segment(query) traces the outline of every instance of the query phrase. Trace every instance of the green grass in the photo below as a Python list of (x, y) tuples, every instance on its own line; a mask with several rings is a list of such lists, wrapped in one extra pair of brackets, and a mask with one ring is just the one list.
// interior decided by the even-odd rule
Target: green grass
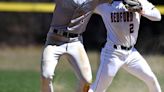
[[(5, 48), (0, 50), (0, 92), (40, 92), (40, 58), (42, 49), (39, 47), (30, 47), (26, 48)], [(62, 57), (56, 69), (54, 80), (54, 88), (55, 92), (76, 92), (74, 91), (75, 89), (77, 84), (77, 79), (70, 65), (64, 57)], [(107, 92), (148, 92), (148, 90), (145, 84), (140, 80), (129, 74), (125, 71), (121, 69), (118, 73), (116, 77), (114, 79), (111, 86), (109, 87)], [(144, 56), (146, 60), (147, 60), (153, 71), (156, 74), (162, 89), (164, 92), (164, 72), (163, 68), (164, 64), (164, 56), (155, 55), (151, 55), (149, 56)], [(96, 73), (99, 63), (99, 53), (95, 52), (88, 52), (88, 54), (93, 72), (93, 81), (95, 78)]]
[(38, 72), (30, 71), (18, 71), (6, 70), (2, 70), (4, 71), (0, 71), (0, 92), (40, 92), (37, 90), (41, 89), (39, 88), (40, 83), (38, 82), (40, 82), (38, 78), (39, 78), (39, 74)]

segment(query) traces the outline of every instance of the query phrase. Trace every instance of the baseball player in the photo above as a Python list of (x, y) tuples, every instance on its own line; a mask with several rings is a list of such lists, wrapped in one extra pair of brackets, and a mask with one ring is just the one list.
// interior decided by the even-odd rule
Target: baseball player
[[(45, 45), (42, 55), (41, 64), (41, 73), (42, 77), (41, 92), (53, 92), (53, 87), (52, 82), (54, 74), (55, 69), (59, 61), (59, 59), (61, 55), (65, 55), (74, 69), (78, 79), (79, 79), (79, 87), (76, 92), (87, 92), (87, 91), (92, 80), (92, 74), (90, 64), (86, 52), (82, 43), (82, 34), (85, 30), (87, 24), (97, 4), (105, 2), (106, 0), (102, 0), (101, 1), (97, 0), (55, 0), (56, 6), (54, 11), (51, 25), (49, 31), (47, 35), (47, 39)], [(108, 1), (108, 2), (111, 0), (107, 0)]]
[(105, 26), (107, 30), (107, 41), (101, 52), (101, 60), (95, 82), (92, 84), (88, 92), (106, 92), (107, 89), (110, 85), (111, 84), (114, 77), (120, 68), (124, 69), (128, 72), (145, 82), (149, 89), (149, 92), (161, 92), (161, 89), (156, 77), (148, 64), (138, 51), (134, 48), (137, 39), (141, 16), (145, 17), (153, 21), (160, 21), (161, 19), (161, 15), (158, 9), (151, 3), (146, 0), (139, 1), (138, 3), (143, 7), (138, 10), (127, 8), (125, 6), (121, 0), (114, 0), (112, 4), (107, 3), (99, 5), (96, 9), (95, 12), (102, 16)]

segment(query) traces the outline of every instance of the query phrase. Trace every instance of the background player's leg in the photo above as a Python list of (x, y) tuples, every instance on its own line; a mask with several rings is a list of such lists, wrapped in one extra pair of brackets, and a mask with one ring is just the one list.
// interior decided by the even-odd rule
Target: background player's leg
[[(41, 92), (53, 92), (53, 87), (52, 82), (55, 68), (57, 64), (59, 57), (60, 56), (53, 56), (55, 55), (55, 52), (53, 52), (60, 48), (58, 48), (55, 46), (47, 45), (49, 46), (46, 46), (43, 52), (41, 66), (41, 73), (42, 75), (41, 78), (42, 76), (41, 81)], [(56, 54), (56, 55), (60, 55), (58, 54)]]
[(53, 88), (52, 79), (49, 79), (42, 77), (42, 85), (41, 83), (42, 87), (41, 91), (42, 90), (41, 92), (53, 92)]
[(116, 54), (109, 53), (110, 51), (106, 49), (103, 49), (101, 53), (101, 60), (98, 70), (95, 82), (91, 85), (91, 89), (90, 87), (89, 92), (106, 92), (107, 89), (110, 85), (111, 84), (113, 79), (117, 72), (124, 63), (125, 62), (122, 62)]
[(158, 82), (156, 77), (150, 68), (150, 67), (143, 57), (137, 52), (139, 51), (134, 50), (133, 51), (127, 60), (129, 60), (126, 62), (128, 62), (123, 68), (125, 69), (130, 73), (142, 80), (146, 83), (149, 89), (149, 92), (161, 92), (160, 86)]
[(88, 92), (89, 85), (91, 84), (92, 80), (92, 75), (90, 63), (86, 52), (84, 48), (84, 47), (80, 41), (76, 41), (78, 42), (73, 42), (68, 44), (68, 50), (67, 48), (68, 56), (67, 54), (68, 59), (73, 67), (74, 70), (79, 80), (79, 85), (77, 91), (78, 92)]

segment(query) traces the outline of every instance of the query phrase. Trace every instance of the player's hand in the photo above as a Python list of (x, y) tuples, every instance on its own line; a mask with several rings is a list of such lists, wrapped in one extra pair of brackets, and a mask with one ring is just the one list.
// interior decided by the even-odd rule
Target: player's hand
[(123, 2), (125, 6), (129, 11), (136, 12), (141, 12), (142, 11), (142, 7), (141, 3), (137, 0), (123, 0)]

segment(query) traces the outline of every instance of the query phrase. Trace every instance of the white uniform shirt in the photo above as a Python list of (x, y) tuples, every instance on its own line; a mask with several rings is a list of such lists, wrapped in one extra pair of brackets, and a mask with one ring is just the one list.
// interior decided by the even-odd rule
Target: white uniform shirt
[[(135, 45), (137, 40), (139, 27), (140, 23), (140, 19), (141, 15), (137, 12), (130, 12), (127, 10), (122, 2), (123, 1), (114, 1), (112, 4), (106, 3), (100, 5), (95, 9), (95, 13), (101, 15), (104, 22), (105, 26), (107, 30), (107, 41), (109, 41), (117, 45), (122, 45), (127, 47)], [(149, 9), (149, 10), (153, 8), (155, 6), (145, 0), (143, 0), (145, 4), (144, 3), (143, 9)]]

